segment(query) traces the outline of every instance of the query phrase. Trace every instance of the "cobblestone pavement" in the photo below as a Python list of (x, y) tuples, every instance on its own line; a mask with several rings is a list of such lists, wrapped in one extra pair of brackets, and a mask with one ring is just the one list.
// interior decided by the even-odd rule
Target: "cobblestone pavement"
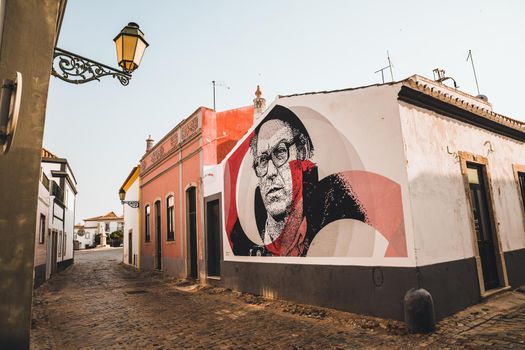
[(167, 279), (152, 273), (138, 273), (121, 263), (122, 248), (75, 252), (75, 264), (37, 289), (34, 294), (31, 349), (354, 349), (359, 348), (382, 349), (507, 349), (525, 349), (525, 294), (518, 292), (506, 293), (441, 321), (436, 332), (430, 335), (407, 334), (402, 323), (357, 315), (333, 310), (266, 299), (257, 296), (233, 292), (217, 288), (195, 286), (186, 282)]

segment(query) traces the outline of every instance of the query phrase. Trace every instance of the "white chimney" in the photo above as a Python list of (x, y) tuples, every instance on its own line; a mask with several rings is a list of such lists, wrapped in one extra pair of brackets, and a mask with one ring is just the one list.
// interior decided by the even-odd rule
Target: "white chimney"
[(150, 134), (147, 140), (146, 138), (146, 152), (148, 152), (153, 146), (154, 141), (151, 137), (151, 136)]
[(258, 119), (261, 114), (265, 111), (266, 107), (266, 101), (265, 99), (261, 97), (262, 93), (262, 92), (259, 85), (257, 85), (257, 88), (255, 93), (256, 97), (253, 101), (254, 105), (254, 122)]

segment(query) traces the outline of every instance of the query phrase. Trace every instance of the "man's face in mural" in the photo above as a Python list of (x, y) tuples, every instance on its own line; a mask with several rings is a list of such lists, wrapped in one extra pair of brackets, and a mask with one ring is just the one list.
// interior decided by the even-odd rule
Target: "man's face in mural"
[(261, 126), (257, 138), (254, 168), (259, 180), (260, 189), (263, 202), (268, 213), (277, 221), (281, 221), (285, 219), (289, 212), (292, 204), (292, 178), (289, 161), (297, 158), (297, 150), (294, 143), (292, 130), (288, 124), (280, 120), (269, 120)]

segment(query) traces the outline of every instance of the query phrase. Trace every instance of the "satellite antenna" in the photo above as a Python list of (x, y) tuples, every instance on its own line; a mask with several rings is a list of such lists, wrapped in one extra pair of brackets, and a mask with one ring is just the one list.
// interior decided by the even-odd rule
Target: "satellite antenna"
[(230, 86), (226, 85), (224, 81), (218, 81), (212, 80), (213, 92), (213, 108), (214, 112), (216, 109), (216, 86), (219, 87), (223, 87), (229, 90), (230, 88)]
[(473, 58), (471, 50), (469, 48), (468, 55), (466, 61), (468, 62), (470, 57), (470, 59), (472, 66), (473, 71), (476, 84), (478, 96), (481, 95), (480, 92), (477, 77), (473, 60)]
[(384, 75), (384, 71), (387, 69), (391, 70), (390, 71), (391, 79), (392, 83), (394, 81), (393, 72), (392, 68), (393, 68), (389, 54), (389, 53), (388, 49), (387, 52), (388, 66), (386, 66), (374, 72), (376, 74), (380, 72), (381, 72), (382, 81), (383, 85), (385, 82)]

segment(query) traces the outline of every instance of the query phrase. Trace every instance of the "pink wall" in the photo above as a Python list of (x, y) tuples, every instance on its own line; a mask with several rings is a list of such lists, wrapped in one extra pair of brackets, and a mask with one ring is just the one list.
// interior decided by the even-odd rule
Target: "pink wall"
[[(162, 138), (141, 160), (141, 233), (142, 257), (154, 262), (156, 252), (155, 211), (154, 203), (160, 199), (162, 250), (162, 257), (172, 259), (177, 267), (177, 271), (168, 271), (168, 273), (184, 277), (187, 273), (188, 246), (186, 195), (186, 190), (192, 186), (196, 187), (197, 233), (197, 248), (198, 270), (200, 275), (204, 274), (204, 259), (205, 251), (204, 247), (203, 212), (203, 193), (201, 185), (201, 166), (216, 164), (226, 155), (252, 124), (253, 118), (253, 107), (245, 107), (229, 111), (217, 113), (211, 109), (200, 107), (193, 114), (178, 125)], [(172, 193), (175, 199), (174, 212), (174, 241), (167, 241), (167, 198)], [(150, 205), (150, 242), (144, 242), (145, 235), (144, 231), (145, 215), (144, 209), (146, 205)], [(173, 267), (163, 266), (164, 270)], [(149, 266), (145, 268), (151, 268), (156, 266)]]

